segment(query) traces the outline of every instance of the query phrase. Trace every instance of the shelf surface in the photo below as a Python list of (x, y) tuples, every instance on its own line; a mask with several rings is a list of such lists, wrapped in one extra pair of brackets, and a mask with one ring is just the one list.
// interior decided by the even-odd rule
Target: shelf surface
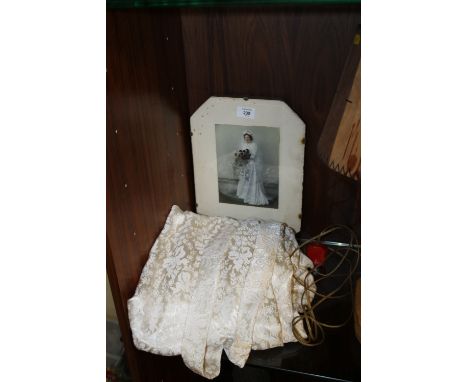
[(259, 351), (252, 351), (246, 364), (252, 366), (282, 371), (284, 372), (315, 377), (314, 380), (321, 381), (360, 381), (360, 344), (354, 335), (352, 324), (346, 327), (335, 331), (328, 330), (325, 342), (317, 347), (307, 347), (297, 343), (290, 343), (282, 347)]

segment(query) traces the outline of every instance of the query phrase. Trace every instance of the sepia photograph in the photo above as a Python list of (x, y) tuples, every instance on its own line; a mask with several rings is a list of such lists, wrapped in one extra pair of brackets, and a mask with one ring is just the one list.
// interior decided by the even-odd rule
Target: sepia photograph
[(215, 124), (219, 203), (235, 204), (278, 209), (279, 171), (279, 153), (280, 133), (279, 128), (262, 126), (243, 126), (224, 124)]

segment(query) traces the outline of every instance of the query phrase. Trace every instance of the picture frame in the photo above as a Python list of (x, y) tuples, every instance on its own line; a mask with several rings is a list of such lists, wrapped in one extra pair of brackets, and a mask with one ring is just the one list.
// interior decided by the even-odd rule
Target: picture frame
[(301, 227), (302, 194), (305, 138), (305, 124), (287, 104), (279, 100), (271, 100), (219, 97), (210, 97), (190, 118), (195, 185), (196, 205), (197, 213), (213, 216), (227, 216), (240, 219), (255, 218), (284, 222), (298, 232)]

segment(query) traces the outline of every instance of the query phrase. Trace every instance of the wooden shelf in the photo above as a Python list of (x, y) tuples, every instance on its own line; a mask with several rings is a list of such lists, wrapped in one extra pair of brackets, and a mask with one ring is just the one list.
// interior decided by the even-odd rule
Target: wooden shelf
[(360, 345), (353, 333), (352, 320), (350, 324), (340, 330), (328, 331), (326, 339), (324, 343), (315, 347), (307, 347), (297, 343), (290, 343), (282, 347), (259, 351), (252, 351), (246, 365), (282, 372), (286, 375), (300, 375), (311, 377), (318, 381), (356, 381), (360, 380)]

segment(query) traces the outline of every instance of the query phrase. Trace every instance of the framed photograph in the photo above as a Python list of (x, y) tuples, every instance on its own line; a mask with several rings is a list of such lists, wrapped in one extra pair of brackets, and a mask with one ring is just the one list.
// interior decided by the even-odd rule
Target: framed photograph
[(211, 97), (191, 116), (191, 128), (197, 212), (212, 216), (228, 216), (236, 218), (259, 218), (284, 222), (296, 230), (300, 230), (301, 220), (305, 125), (295, 113), (282, 101), (217, 97)]

